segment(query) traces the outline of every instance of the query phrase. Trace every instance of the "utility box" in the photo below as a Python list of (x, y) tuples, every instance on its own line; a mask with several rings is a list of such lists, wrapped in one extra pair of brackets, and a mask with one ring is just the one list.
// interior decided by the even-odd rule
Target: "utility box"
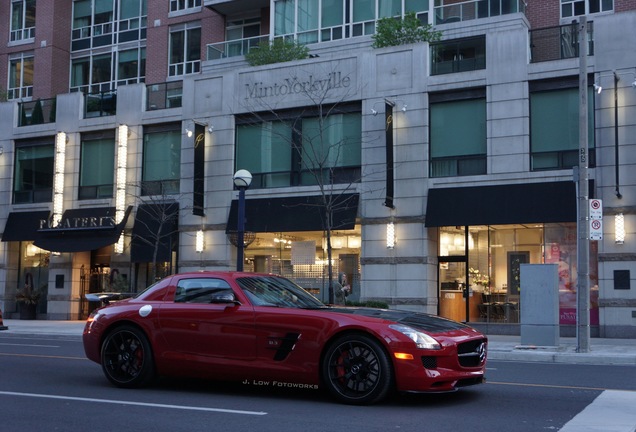
[(520, 264), (520, 272), (521, 344), (526, 345), (549, 346), (558, 346), (560, 334), (559, 321), (558, 264)]

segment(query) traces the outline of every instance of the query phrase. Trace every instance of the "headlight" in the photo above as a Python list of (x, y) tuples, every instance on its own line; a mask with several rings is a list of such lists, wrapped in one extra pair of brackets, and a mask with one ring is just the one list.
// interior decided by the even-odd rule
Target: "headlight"
[(417, 348), (426, 349), (437, 350), (441, 349), (440, 343), (430, 336), (424, 333), (418, 331), (410, 327), (403, 325), (397, 324), (388, 325), (390, 328), (399, 332), (403, 334), (408, 337), (415, 342)]

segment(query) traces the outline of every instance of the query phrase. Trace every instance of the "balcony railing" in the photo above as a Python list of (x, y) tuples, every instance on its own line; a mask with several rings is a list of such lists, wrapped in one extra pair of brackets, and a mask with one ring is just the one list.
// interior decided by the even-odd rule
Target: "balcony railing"
[(207, 45), (207, 60), (214, 60), (245, 55), (252, 49), (258, 47), (259, 43), (269, 41), (269, 35), (265, 35), (263, 36), (259, 36), (216, 43)]
[[(570, 24), (560, 26), (529, 30), (530, 44), (531, 62), (535, 63), (547, 61), (579, 57), (578, 27), (577, 24)], [(587, 34), (588, 50), (588, 55), (594, 55), (593, 22), (588, 22)]]
[[(510, 14), (520, 12), (525, 13), (526, 4), (525, 0), (471, 0), (463, 2), (454, 2), (450, 4), (437, 5), (434, 7), (435, 13), (435, 25), (478, 19)], [(442, 2), (442, 0), (436, 0), (436, 4)], [(448, 2), (448, 0), (443, 1)]]
[(146, 85), (147, 96), (146, 98), (147, 102), (146, 111), (181, 107), (182, 103), (183, 81), (175, 81), (173, 82), (169, 82)]
[(85, 118), (115, 115), (116, 111), (117, 94), (115, 90), (106, 91), (95, 93), (85, 94)]
[(26, 126), (39, 124), (52, 123), (56, 122), (56, 98), (49, 99), (45, 99), (19, 103), (19, 117), (18, 126)]

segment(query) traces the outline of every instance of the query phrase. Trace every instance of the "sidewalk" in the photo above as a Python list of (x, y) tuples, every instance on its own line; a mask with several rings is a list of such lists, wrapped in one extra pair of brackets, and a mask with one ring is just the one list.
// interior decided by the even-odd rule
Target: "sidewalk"
[[(551, 347), (539, 346), (520, 346), (520, 336), (488, 335), (489, 341), (489, 349), (488, 356), (489, 360), (500, 360), (583, 364), (636, 366), (636, 339), (616, 339), (594, 338), (590, 339), (590, 350), (586, 353), (576, 353), (577, 342), (576, 338), (560, 338), (558, 346)], [(38, 335), (75, 337), (80, 340), (85, 322), (81, 321), (16, 320), (10, 319), (4, 319), (4, 324), (9, 329), (0, 331), (0, 337), (7, 335)]]

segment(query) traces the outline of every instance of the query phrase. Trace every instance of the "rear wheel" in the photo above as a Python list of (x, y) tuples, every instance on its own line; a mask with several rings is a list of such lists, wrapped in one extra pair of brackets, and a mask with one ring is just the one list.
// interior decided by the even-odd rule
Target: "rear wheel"
[(335, 340), (328, 349), (324, 357), (322, 368), (322, 375), (326, 386), (329, 390), (339, 401), (350, 404), (363, 405), (375, 403), (385, 398), (393, 385), (393, 372), (391, 362), (382, 345), (370, 336), (360, 334), (344, 335)]
[(101, 357), (102, 368), (109, 381), (119, 387), (131, 388), (140, 387), (149, 383), (154, 377), (154, 362), (151, 347), (145, 334), (139, 329), (133, 326), (122, 326), (114, 329), (109, 333), (102, 344)]

